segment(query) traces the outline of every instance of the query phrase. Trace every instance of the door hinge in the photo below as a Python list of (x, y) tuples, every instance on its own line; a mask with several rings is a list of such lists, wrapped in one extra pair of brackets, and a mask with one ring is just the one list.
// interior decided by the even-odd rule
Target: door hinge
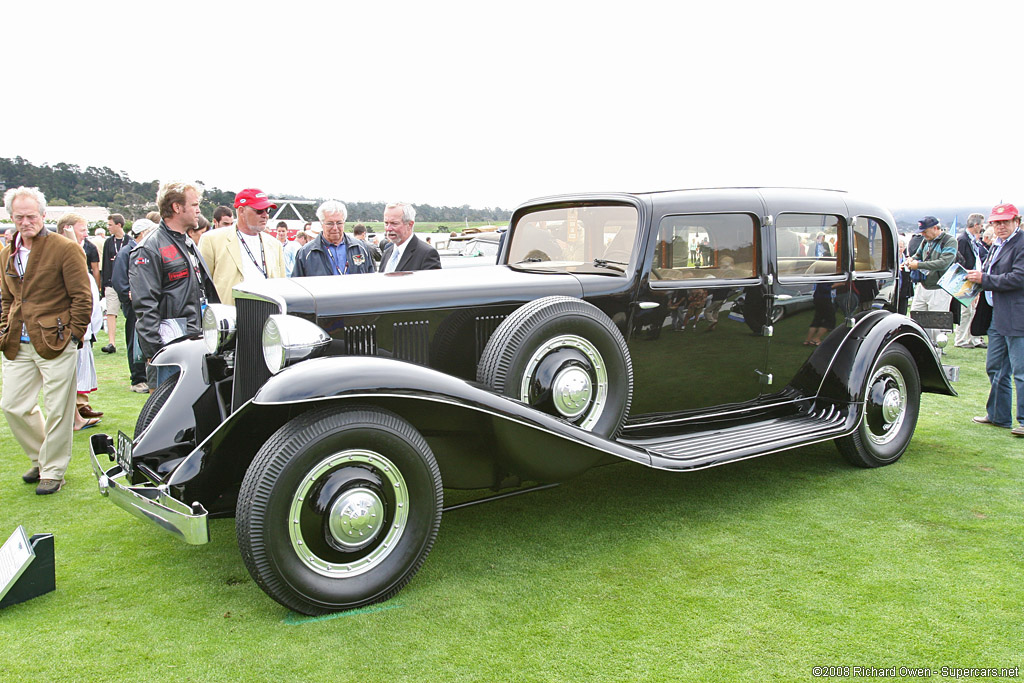
[(758, 375), (758, 380), (761, 385), (772, 385), (773, 381), (773, 375), (756, 369), (754, 373)]

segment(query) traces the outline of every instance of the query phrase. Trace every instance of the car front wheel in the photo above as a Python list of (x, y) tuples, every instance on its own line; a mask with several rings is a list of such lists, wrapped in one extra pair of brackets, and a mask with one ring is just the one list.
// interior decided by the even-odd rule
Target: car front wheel
[(894, 344), (883, 351), (875, 363), (866, 383), (864, 404), (858, 429), (851, 434), (836, 441), (839, 450), (852, 464), (863, 467), (877, 467), (893, 463), (900, 458), (908, 446), (915, 429), (919, 413), (921, 388), (917, 365), (908, 350), (900, 344)]
[(244, 478), (238, 497), (236, 535), (245, 564), (258, 585), (277, 602), (303, 614), (320, 615), (389, 599), (408, 583), (424, 562), (438, 533), (443, 499), (440, 471), (427, 442), (408, 422), (388, 411), (373, 407), (321, 408), (297, 417), (280, 428), (260, 449)]

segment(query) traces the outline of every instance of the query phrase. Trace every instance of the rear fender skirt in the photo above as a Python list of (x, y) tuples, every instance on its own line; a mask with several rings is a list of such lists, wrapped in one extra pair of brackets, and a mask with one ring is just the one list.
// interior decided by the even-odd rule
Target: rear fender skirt
[(846, 335), (831, 334), (810, 360), (793, 384), (799, 390), (808, 395), (815, 395), (838, 402), (860, 403), (863, 399), (866, 379), (879, 355), (892, 343), (899, 343), (906, 347), (915, 359), (920, 373), (922, 390), (928, 392), (956, 396), (956, 392), (947, 379), (925, 331), (909, 317), (880, 310), (873, 310), (858, 316), (854, 327), (845, 329)]
[[(256, 450), (274, 431), (296, 415), (326, 403), (341, 405), (369, 404), (388, 407), (407, 419), (433, 444), (432, 438), (443, 438), (447, 428), (456, 433), (484, 435), (487, 448), (449, 454), (438, 448), (436, 454), (447, 487), (459, 473), (446, 470), (444, 463), (467, 457), (492, 463), (521, 479), (548, 482), (567, 480), (604, 461), (622, 459), (650, 466), (651, 459), (647, 452), (605, 439), (517, 401), (491, 392), (478, 385), (419, 365), (385, 358), (343, 356), (312, 359), (286, 369), (269, 379), (251, 400), (238, 409), (179, 465), (166, 482), (184, 500), (197, 500), (213, 510), (218, 507), (216, 499), (238, 485)], [(490, 479), (478, 482), (462, 482), (459, 488), (482, 488), (495, 483)], [(458, 438), (447, 442), (458, 451)]]

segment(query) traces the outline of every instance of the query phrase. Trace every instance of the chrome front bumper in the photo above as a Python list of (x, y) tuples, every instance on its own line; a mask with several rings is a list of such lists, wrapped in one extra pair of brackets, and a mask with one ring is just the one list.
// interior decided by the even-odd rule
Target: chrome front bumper
[(106, 434), (93, 434), (90, 439), (90, 455), (93, 471), (98, 480), (99, 492), (119, 507), (136, 516), (154, 523), (161, 528), (179, 537), (188, 544), (199, 545), (210, 542), (207, 521), (208, 512), (197, 502), (187, 505), (169, 495), (165, 485), (131, 485), (123, 469), (118, 464), (105, 471), (99, 460), (100, 454), (113, 462), (114, 440)]

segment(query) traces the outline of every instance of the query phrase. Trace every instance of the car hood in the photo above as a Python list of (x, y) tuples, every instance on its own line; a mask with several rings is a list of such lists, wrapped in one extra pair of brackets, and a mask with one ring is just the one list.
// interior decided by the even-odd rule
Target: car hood
[(581, 298), (584, 292), (579, 280), (571, 274), (524, 272), (503, 265), (456, 269), (277, 279), (246, 283), (236, 286), (236, 290), (283, 303), (288, 312), (314, 314), (318, 316), (379, 313), (396, 311), (460, 307), (489, 303), (513, 303), (530, 301), (543, 296), (560, 295)]

